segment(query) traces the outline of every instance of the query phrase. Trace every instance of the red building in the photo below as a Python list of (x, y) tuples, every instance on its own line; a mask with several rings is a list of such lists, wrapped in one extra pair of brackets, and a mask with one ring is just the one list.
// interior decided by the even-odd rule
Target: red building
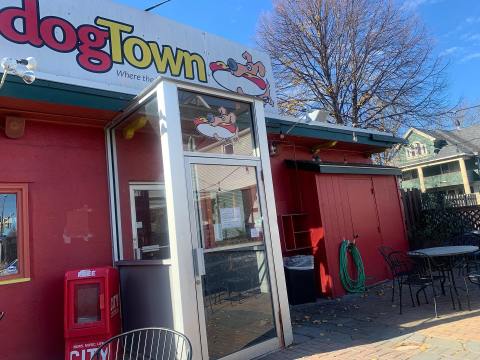
[[(313, 253), (316, 257), (320, 296), (338, 296), (343, 293), (338, 278), (338, 247), (341, 239), (356, 237), (372, 282), (388, 277), (376, 249), (381, 243), (401, 249), (406, 246), (396, 178), (398, 170), (371, 164), (370, 156), (400, 141), (387, 134), (322, 124), (303, 124), (276, 115), (274, 80), (267, 55), (159, 17), (106, 1), (6, 0), (0, 6), (0, 49), (12, 60), (0, 61), (8, 79), (0, 89), (0, 312), (7, 314), (0, 322), (0, 360), (64, 359), (63, 278), (67, 270), (116, 265), (120, 270), (123, 330), (144, 325), (168, 326), (186, 334), (192, 342), (194, 359), (223, 358), (251, 359), (285, 346), (293, 341), (283, 268), (282, 255)], [(32, 84), (31, 55), (38, 60), (37, 80)]]

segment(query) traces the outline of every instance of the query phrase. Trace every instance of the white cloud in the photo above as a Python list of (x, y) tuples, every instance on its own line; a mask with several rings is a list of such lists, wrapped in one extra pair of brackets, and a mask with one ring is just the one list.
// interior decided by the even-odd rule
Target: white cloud
[(467, 62), (471, 60), (478, 59), (480, 59), (480, 52), (475, 52), (477, 53), (472, 53), (462, 58), (461, 63)]
[(466, 38), (467, 41), (479, 41), (480, 39), (480, 33), (476, 33), (474, 34), (469, 34)]
[(457, 52), (463, 48), (455, 46), (446, 49), (441, 52), (440, 52), (439, 56), (444, 56), (451, 55)]
[(475, 23), (480, 22), (480, 16), (478, 17), (469, 17), (465, 19), (465, 22), (469, 24), (471, 24)]
[(405, 0), (402, 5), (402, 8), (406, 10), (414, 10), (420, 6), (425, 5), (431, 5), (442, 2), (444, 0)]

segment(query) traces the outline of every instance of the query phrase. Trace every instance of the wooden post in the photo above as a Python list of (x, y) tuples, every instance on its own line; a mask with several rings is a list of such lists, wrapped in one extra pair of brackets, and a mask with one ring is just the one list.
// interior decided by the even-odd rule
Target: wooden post
[(426, 191), (424, 179), (423, 170), (421, 167), (417, 167), (418, 176), (420, 184), (420, 188), (421, 192), (425, 192)]
[(457, 161), (459, 161), (460, 169), (462, 177), (464, 188), (464, 193), (466, 194), (470, 194), (471, 192), (470, 184), (466, 168), (465, 162), (463, 158), (461, 158)]

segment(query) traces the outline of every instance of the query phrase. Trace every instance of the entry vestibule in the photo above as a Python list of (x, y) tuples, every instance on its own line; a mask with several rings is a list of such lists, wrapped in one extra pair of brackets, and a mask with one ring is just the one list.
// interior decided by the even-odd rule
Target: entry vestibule
[[(159, 319), (169, 320), (175, 329), (186, 334), (192, 342), (195, 359), (250, 359), (292, 343), (292, 336), (275, 208), (264, 114), (262, 101), (249, 97), (160, 79), (140, 95), (107, 129), (110, 175), (114, 253), (121, 269), (126, 266), (141, 270), (143, 265), (163, 279), (144, 286), (163, 287), (170, 292), (169, 302), (141, 301), (142, 296), (153, 296), (148, 292), (135, 294), (137, 311), (148, 311), (147, 306), (161, 306)], [(146, 325), (168, 326), (167, 322)], [(128, 285), (121, 291), (128, 293)]]

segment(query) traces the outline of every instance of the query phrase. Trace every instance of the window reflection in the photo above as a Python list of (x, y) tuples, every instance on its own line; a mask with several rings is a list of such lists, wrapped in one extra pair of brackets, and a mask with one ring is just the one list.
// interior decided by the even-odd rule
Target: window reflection
[(203, 290), (209, 355), (210, 359), (219, 359), (233, 353), (270, 339), (276, 337), (272, 300), (264, 246), (257, 246), (225, 251), (206, 253), (205, 258), (206, 274), (203, 278)]
[(17, 223), (17, 194), (0, 194), (0, 277), (5, 276), (19, 274), (18, 255)]
[(202, 240), (205, 248), (209, 248), (253, 242), (263, 241), (263, 228), (257, 186), (256, 171), (254, 167), (240, 166), (195, 165), (193, 169), (193, 174), (196, 184), (196, 201), (200, 219)]
[(255, 155), (255, 145), (253, 135), (252, 114), (250, 104), (182, 90), (178, 90), (179, 98), (183, 145), (185, 151), (231, 154), (244, 155)]
[(166, 205), (163, 185), (164, 177), (157, 99), (155, 97), (146, 102), (131, 114), (114, 129), (115, 147), (116, 153), (120, 210), (122, 231), (124, 260), (164, 260), (170, 258)]
[(137, 189), (133, 186), (135, 206), (135, 228), (137, 243), (135, 244), (136, 254), (136, 259), (146, 260), (169, 259), (170, 257), (167, 217), (165, 194), (163, 187), (157, 189), (159, 190), (147, 190)]

